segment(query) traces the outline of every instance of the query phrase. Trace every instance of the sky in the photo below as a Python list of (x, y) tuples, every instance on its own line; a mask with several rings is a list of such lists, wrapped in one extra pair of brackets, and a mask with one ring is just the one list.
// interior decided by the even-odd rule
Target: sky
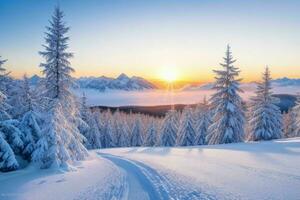
[(44, 60), (37, 52), (43, 50), (45, 28), (48, 24), (55, 7), (58, 3), (65, 14), (65, 21), (71, 28), (68, 34), (70, 38), (70, 51), (74, 53), (74, 57), (71, 62), (76, 71), (74, 76), (108, 76), (115, 77), (122, 73), (139, 76), (154, 80), (175, 77), (176, 80), (192, 82), (208, 82), (213, 80), (214, 76), (213, 69), (218, 69), (228, 43), (232, 46), (233, 55), (237, 60), (236, 64), (241, 70), (241, 76), (244, 81), (258, 81), (265, 66), (269, 66), (274, 78), (285, 77), (300, 78), (300, 1), (254, 0), (184, 0), (154, 0), (150, 1), (138, 0), (7, 0), (0, 0), (0, 56), (8, 60), (5, 66), (11, 72), (13, 76), (20, 77), (25, 73), (28, 75), (39, 74), (41, 70), (38, 65)]

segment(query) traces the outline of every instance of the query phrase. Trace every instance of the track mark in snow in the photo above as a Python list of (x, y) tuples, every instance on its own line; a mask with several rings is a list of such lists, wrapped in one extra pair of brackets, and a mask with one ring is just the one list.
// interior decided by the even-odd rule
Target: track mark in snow
[(125, 171), (127, 175), (127, 179), (129, 186), (129, 190), (128, 199), (147, 199), (154, 200), (161, 199), (159, 194), (156, 191), (153, 185), (149, 180), (143, 173), (140, 168), (131, 162), (129, 161), (116, 156), (114, 156), (107, 154), (99, 154), (103, 157), (109, 160), (119, 167)]
[(65, 181), (67, 180), (64, 178), (62, 178), (57, 180), (56, 179), (56, 183), (66, 182)]
[(47, 182), (46, 180), (42, 180), (36, 184), (41, 185)]
[[(117, 156), (109, 154), (97, 153), (101, 156), (109, 160), (122, 169), (127, 173), (127, 179), (129, 183), (129, 190), (128, 199), (137, 199), (164, 200), (168, 200), (170, 199), (175, 200), (179, 199), (182, 200), (211, 199), (215, 199), (215, 198), (200, 192), (185, 188), (175, 184), (169, 180), (165, 177), (161, 175), (154, 169), (140, 162), (127, 159)], [(147, 194), (143, 198), (134, 196), (140, 193), (137, 191), (139, 186), (142, 191), (142, 193)]]

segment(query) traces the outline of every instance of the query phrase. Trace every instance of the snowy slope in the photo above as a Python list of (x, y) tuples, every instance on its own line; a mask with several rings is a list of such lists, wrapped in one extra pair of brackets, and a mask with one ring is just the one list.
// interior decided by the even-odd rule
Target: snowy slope
[(136, 200), (151, 199), (155, 200), (162, 199), (216, 199), (220, 200), (227, 199), (268, 199), (277, 200), (282, 199), (297, 200), (300, 196), (300, 138), (295, 138), (268, 142), (232, 144), (222, 145), (178, 148), (121, 148), (96, 150), (91, 152), (92, 158), (77, 167), (76, 171), (64, 173), (56, 172), (49, 170), (37, 170), (31, 167), (14, 172), (0, 174), (0, 199), (50, 200), (55, 199), (83, 199), (87, 200), (102, 199), (125, 199)]
[(110, 162), (99, 157), (95, 157), (95, 153), (92, 153), (90, 160), (84, 162), (75, 169), (77, 171), (63, 172), (48, 170), (38, 170), (33, 166), (13, 172), (7, 173), (0, 173), (0, 200), (64, 200), (79, 199), (77, 200), (86, 199), (121, 199), (125, 192), (127, 187), (125, 180), (125, 174)]
[[(172, 197), (176, 199), (278, 199), (284, 199), (295, 200), (300, 198), (300, 138), (296, 139), (284, 140), (257, 143), (235, 144), (197, 147), (175, 148), (139, 148), (109, 149), (99, 151), (103, 153), (113, 154), (139, 168), (151, 179), (154, 186), (159, 192), (161, 187), (165, 188), (161, 193), (167, 192)], [(135, 171), (127, 167), (122, 167), (130, 172)]]

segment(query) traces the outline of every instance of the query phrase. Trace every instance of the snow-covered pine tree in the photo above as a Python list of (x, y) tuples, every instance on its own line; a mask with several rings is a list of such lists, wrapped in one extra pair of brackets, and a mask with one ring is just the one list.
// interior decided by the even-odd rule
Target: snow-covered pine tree
[(119, 140), (119, 146), (121, 147), (125, 147), (130, 146), (129, 143), (129, 128), (127, 124), (127, 121), (123, 119), (119, 122), (119, 130), (123, 130), (122, 131), (120, 134), (118, 142)]
[(3, 67), (4, 63), (8, 60), (2, 60), (0, 55), (0, 91), (5, 95), (7, 95), (8, 85), (11, 81), (11, 78), (9, 76), (10, 72), (7, 72), (6, 68)]
[[(100, 127), (101, 135), (101, 143), (103, 148), (106, 148), (115, 147), (114, 140), (113, 142), (112, 135), (114, 135), (115, 130), (113, 124), (113, 117), (110, 110), (105, 112), (102, 119), (103, 120), (102, 122), (100, 121), (101, 119), (99, 115), (98, 120), (98, 127)], [(98, 115), (100, 114), (99, 112)]]
[(177, 115), (177, 111), (175, 110), (171, 110), (167, 112), (165, 117), (162, 123), (162, 128), (161, 126), (160, 134), (159, 145), (162, 146), (174, 146), (176, 145), (178, 126)]
[(104, 138), (105, 140), (105, 131), (106, 133), (105, 127), (106, 129), (105, 124), (106, 118), (102, 117), (105, 115), (102, 113), (98, 110), (97, 110), (93, 112), (92, 115), (95, 121), (100, 134), (101, 149), (102, 148), (106, 148)]
[(86, 138), (88, 142), (88, 148), (91, 149), (97, 149), (102, 148), (101, 143), (101, 137), (100, 130), (98, 128), (95, 118), (93, 118), (93, 115), (89, 115), (89, 119), (90, 119), (87, 124), (88, 124), (89, 128), (86, 135), (84, 135)]
[(28, 79), (26, 75), (25, 76), (24, 74), (23, 79), (21, 86), (21, 89), (19, 93), (21, 103), (23, 108), (22, 107), (23, 112), (22, 114), (26, 113), (26, 112), (34, 110), (37, 106), (36, 101), (36, 97), (33, 92), (31, 88), (30, 87)]
[(209, 145), (210, 144), (218, 144), (239, 142), (243, 141), (244, 133), (244, 113), (242, 107), (242, 100), (238, 92), (242, 92), (239, 86), (241, 80), (236, 78), (240, 72), (238, 68), (232, 65), (237, 61), (233, 59), (231, 50), (228, 44), (226, 54), (224, 58), (224, 63), (219, 64), (223, 67), (223, 70), (213, 70), (216, 74), (216, 80), (214, 84), (214, 88), (216, 91), (212, 96), (210, 100), (212, 109), (213, 115), (212, 123), (209, 128), (209, 132), (206, 138)]
[(86, 139), (84, 143), (87, 148), (90, 149), (96, 149), (101, 148), (101, 138), (100, 131), (97, 125), (97, 122), (94, 115), (93, 116), (89, 108), (86, 103), (86, 98), (85, 94), (83, 94), (81, 104), (80, 114), (81, 118), (85, 123), (85, 125), (80, 126), (80, 132), (84, 135)]
[(130, 136), (130, 142), (131, 146), (142, 146), (143, 143), (142, 134), (143, 129), (142, 124), (140, 117), (141, 116), (137, 116), (134, 122)]
[(21, 119), (25, 112), (24, 113), (23, 98), (23, 90), (22, 85), (23, 87), (23, 81), (21, 80), (13, 80), (12, 82), (11, 80), (11, 85), (5, 87), (7, 88), (6, 95), (8, 98), (7, 97), (7, 102), (9, 105), (13, 105), (8, 111), (11, 117), (11, 118), (19, 120)]
[(294, 134), (295, 137), (300, 137), (300, 95), (298, 95), (297, 98), (296, 105), (292, 108), (294, 109), (292, 109), (295, 115), (296, 119), (295, 126), (296, 126), (296, 130)]
[(88, 115), (90, 114), (90, 110), (87, 105), (87, 99), (85, 93), (83, 93), (81, 98), (80, 111), (81, 119), (85, 121), (85, 122), (88, 121), (89, 116)]
[(6, 70), (2, 65), (8, 60), (2, 60), (0, 55), (0, 73), (2, 77), (4, 75), (2, 74), (7, 74)]
[(1, 116), (0, 123), (0, 171), (9, 171), (17, 169), (19, 165), (15, 157), (15, 152), (19, 153), (23, 147), (23, 142), (21, 138), (22, 134), (16, 126), (17, 126), (17, 121), (11, 120), (9, 115), (6, 111), (6, 107), (8, 106), (5, 101), (6, 101), (6, 97), (1, 91), (0, 94), (0, 112)]
[(192, 109), (189, 107), (187, 107), (183, 110), (182, 115), (180, 121), (180, 122), (177, 135), (178, 136), (177, 141), (177, 145), (182, 146), (190, 146), (194, 145), (196, 136), (196, 132), (194, 126), (194, 121), (192, 113)]
[(118, 110), (114, 112), (113, 118), (114, 116), (114, 125), (115, 129), (114, 134), (114, 143), (116, 146), (123, 147), (130, 146), (129, 143), (130, 143), (129, 138), (129, 132), (130, 134), (129, 128), (127, 124), (127, 122), (125, 118), (129, 117), (131, 115), (129, 115), (122, 113)]
[(0, 58), (0, 103), (0, 121), (6, 120), (11, 118), (9, 111), (12, 107), (7, 103), (7, 86), (9, 78), (8, 75), (9, 74), (3, 66), (3, 64), (8, 60), (1, 60), (1, 55)]
[(122, 125), (121, 115), (119, 110), (117, 109), (114, 113), (112, 117), (114, 129), (116, 131), (112, 132), (114, 133), (112, 136), (113, 141), (116, 147), (117, 147), (121, 146), (120, 141), (119, 141), (123, 131), (122, 128), (123, 128)]
[(208, 134), (208, 129), (209, 127), (212, 123), (211, 118), (211, 114), (207, 100), (204, 97), (203, 103), (198, 105), (196, 109), (197, 110), (196, 112), (195, 121), (196, 137), (194, 145), (202, 145), (206, 144), (206, 137)]
[(283, 114), (283, 118), (284, 136), (286, 138), (294, 137), (297, 136), (297, 117), (296, 112), (292, 109), (291, 108), (288, 112)]
[(1, 131), (0, 134), (0, 171), (4, 171), (2, 172), (16, 170), (19, 166), (17, 161), (15, 157), (15, 155), (9, 144), (8, 144), (4, 138), (4, 135)]
[(41, 136), (41, 128), (40, 126), (42, 122), (41, 123), (41, 118), (39, 114), (33, 110), (32, 110), (25, 113), (20, 123), (19, 128), (22, 132), (23, 134), (23, 138), (24, 146), (23, 155), (27, 160), (31, 160), (32, 158), (32, 152), (35, 150), (37, 141), (38, 141)]
[(151, 120), (147, 128), (146, 134), (146, 138), (144, 144), (144, 146), (155, 146), (157, 143), (157, 127), (154, 121), (155, 120)]
[(262, 82), (257, 84), (256, 96), (252, 98), (252, 101), (250, 106), (251, 118), (249, 124), (250, 129), (249, 136), (249, 140), (253, 141), (277, 139), (282, 137), (282, 128), (283, 130), (282, 121), (282, 116), (279, 107), (274, 104), (279, 100), (272, 96), (272, 92), (270, 72), (267, 66), (263, 74), (263, 78)]
[(10, 118), (17, 119), (20, 117), (20, 113), (22, 109), (22, 105), (19, 104), (20, 94), (19, 95), (21, 82), (20, 80), (13, 79), (13, 78), (9, 76), (10, 72), (7, 72), (6, 68), (3, 67), (3, 64), (8, 60), (1, 60), (1, 56), (0, 58), (0, 91), (6, 96), (6, 100), (5, 101), (7, 105), (14, 105), (6, 109), (6, 111), (10, 116)]
[(24, 76), (19, 94), (20, 94), (20, 103), (19, 103), (22, 116), (19, 128), (23, 133), (23, 138), (24, 146), (23, 155), (27, 160), (31, 160), (31, 155), (34, 150), (36, 146), (36, 142), (37, 142), (41, 135), (41, 130), (40, 126), (42, 122), (37, 106), (35, 98), (33, 94), (29, 85), (28, 80), (26, 76)]
[(39, 52), (45, 59), (47, 61), (39, 66), (43, 68), (45, 90), (43, 95), (47, 102), (47, 107), (44, 114), (44, 123), (41, 132), (41, 137), (37, 143), (37, 147), (33, 154), (33, 160), (39, 163), (41, 168), (58, 167), (67, 167), (75, 161), (78, 160), (82, 160), (89, 154), (82, 143), (84, 138), (80, 133), (77, 127), (78, 110), (77, 110), (75, 98), (71, 92), (70, 87), (73, 82), (70, 74), (75, 71), (70, 65), (69, 59), (74, 55), (71, 53), (67, 52), (69, 37), (65, 36), (69, 29), (63, 21), (63, 13), (58, 6), (56, 7), (45, 37), (46, 44), (44, 45), (45, 51)]
[(7, 99), (6, 95), (4, 94), (0, 91), (0, 121), (7, 120), (11, 118), (9, 112), (8, 114), (8, 110), (12, 107), (10, 105), (6, 103), (6, 99)]

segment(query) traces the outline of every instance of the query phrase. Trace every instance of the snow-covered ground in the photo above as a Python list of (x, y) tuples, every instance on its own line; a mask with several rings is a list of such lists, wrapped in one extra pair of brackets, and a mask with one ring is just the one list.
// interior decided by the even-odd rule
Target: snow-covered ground
[(281, 140), (268, 142), (237, 144), (222, 145), (195, 147), (177, 148), (130, 148), (101, 150), (100, 152), (114, 155), (118, 157), (109, 157), (117, 166), (120, 160), (129, 164), (126, 166), (121, 164), (121, 168), (131, 173), (135, 171), (134, 167), (138, 167), (152, 183), (153, 186), (163, 198), (165, 193), (174, 199), (277, 199), (300, 199), (300, 138), (295, 139)]
[[(128, 91), (114, 90), (109, 90), (105, 92), (101, 92), (97, 90), (91, 89), (79, 89), (74, 91), (75, 94), (80, 97), (84, 92), (87, 98), (87, 103), (91, 106), (96, 106), (100, 105), (105, 106), (126, 106), (130, 105), (141, 106), (164, 105), (175, 104), (192, 104), (202, 102), (204, 96), (209, 97), (214, 91), (209, 89), (193, 90), (177, 90), (172, 93), (167, 91), (161, 90)], [(300, 86), (287, 86), (281, 87), (277, 86), (273, 88), (275, 94), (297, 94), (300, 90)], [(247, 100), (251, 96), (253, 96), (255, 90), (256, 84), (242, 84), (244, 92), (240, 95), (244, 98), (243, 99)]]
[(126, 188), (125, 174), (120, 171), (118, 167), (104, 159), (91, 152), (91, 156), (90, 160), (85, 161), (75, 167), (73, 171), (65, 172), (50, 169), (42, 170), (37, 169), (33, 166), (13, 172), (5, 173), (0, 173), (0, 200), (68, 200), (74, 199), (78, 200), (87, 199), (122, 199), (122, 197)]
[(300, 198), (300, 138), (295, 138), (266, 142), (190, 147), (162, 148), (158, 147), (154, 148), (121, 148), (96, 150), (91, 152), (92, 158), (78, 166), (76, 171), (61, 173), (45, 170), (38, 171), (32, 167), (13, 172), (0, 174), (0, 199), (41, 199), (45, 200), (52, 199), (157, 199), (282, 199), (296, 200)]

